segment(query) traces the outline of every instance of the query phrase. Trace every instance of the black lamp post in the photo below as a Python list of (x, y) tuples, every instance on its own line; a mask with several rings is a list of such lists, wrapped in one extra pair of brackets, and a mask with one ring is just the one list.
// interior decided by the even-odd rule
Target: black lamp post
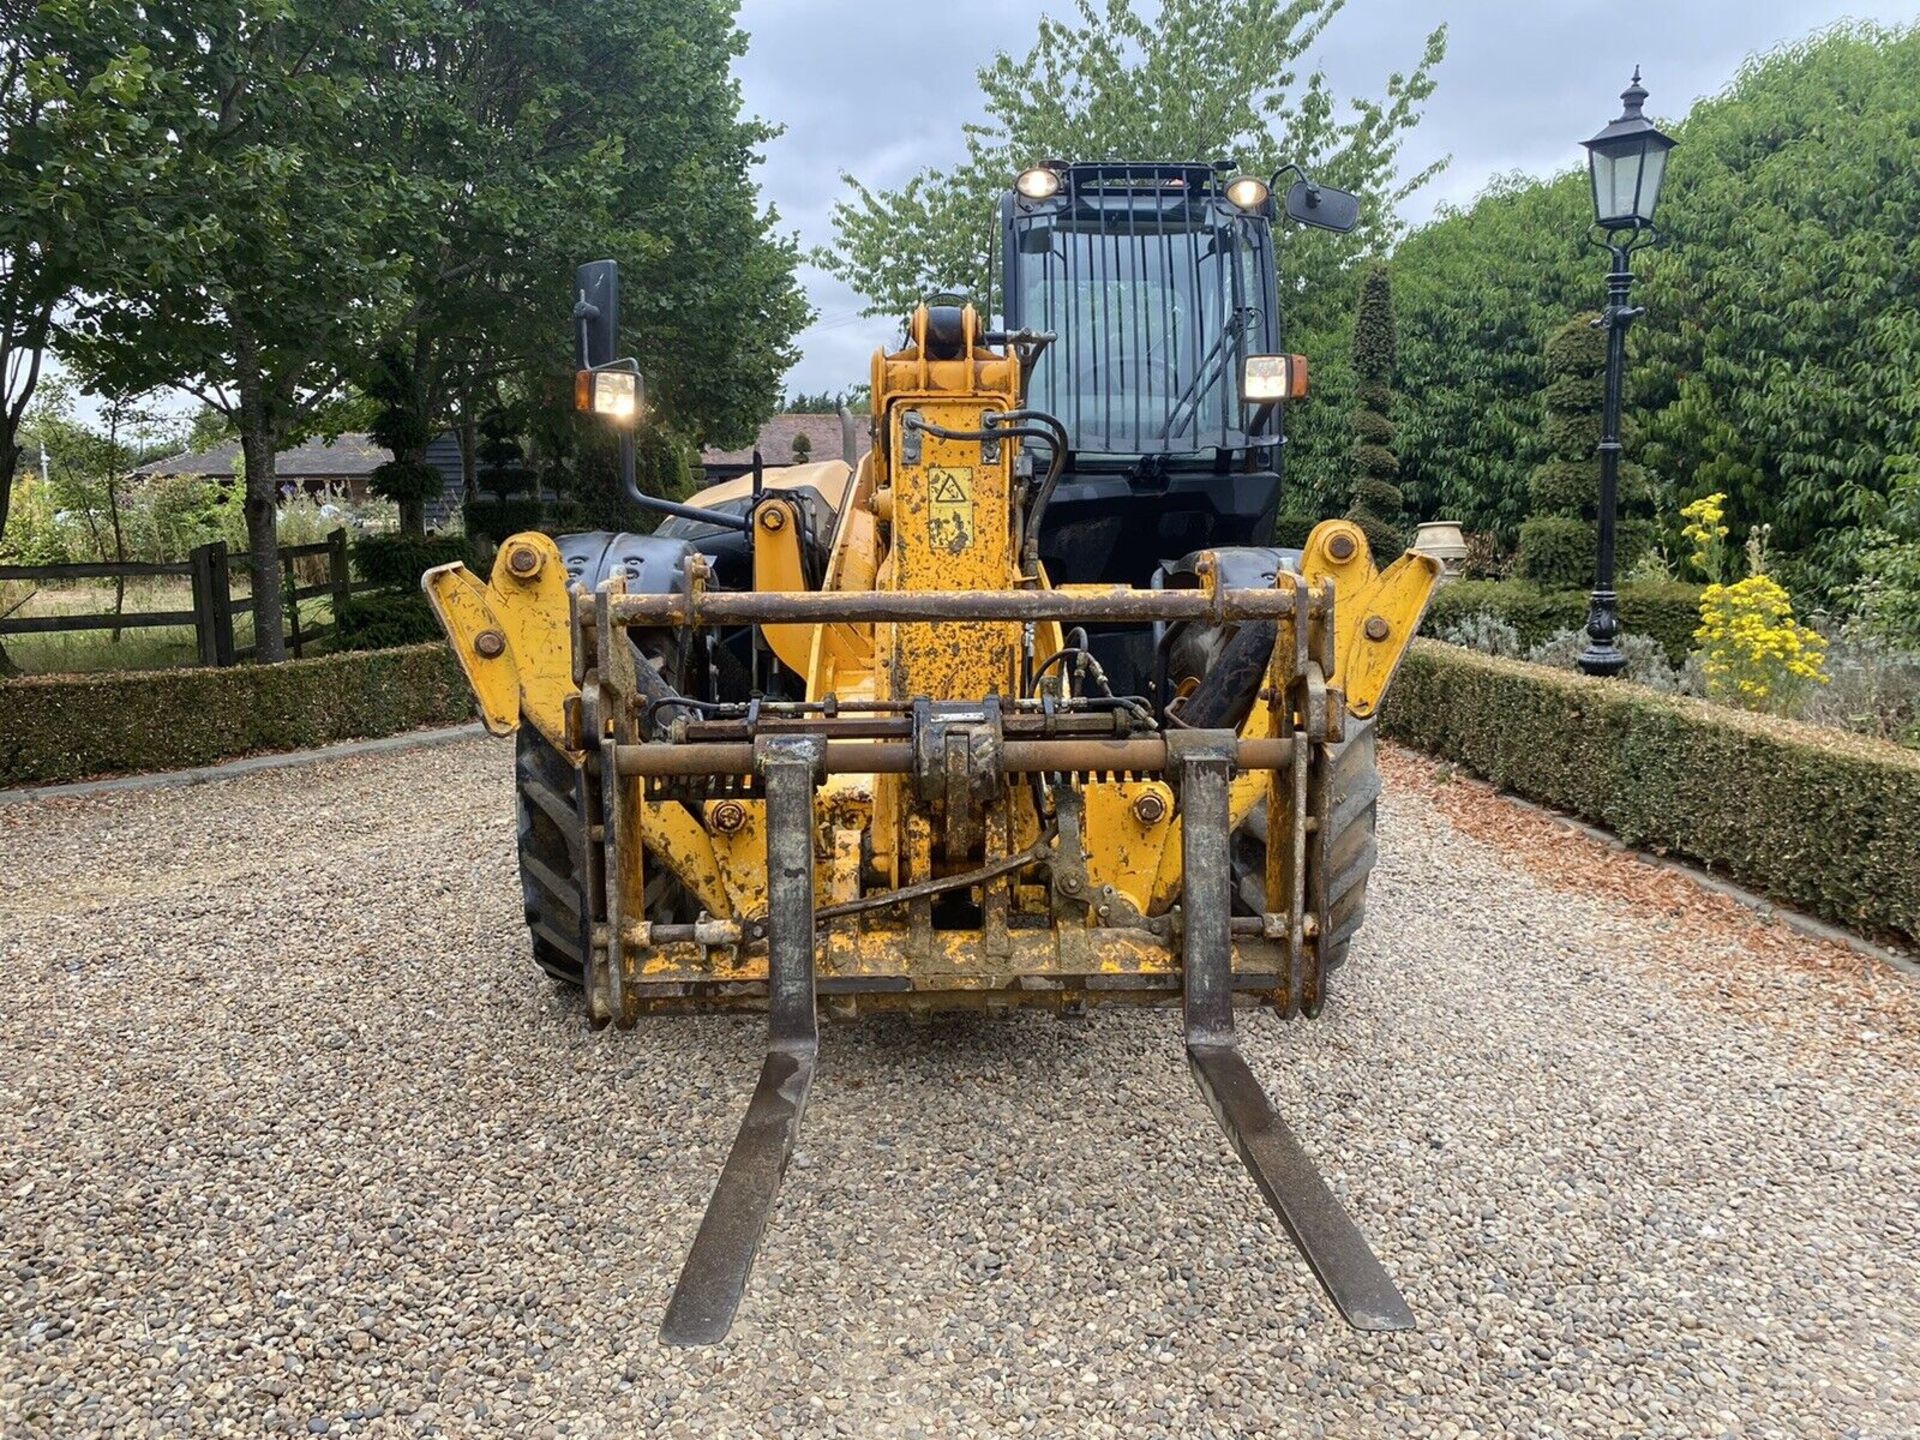
[(1616, 642), (1618, 630), (1615, 582), (1615, 534), (1626, 330), (1642, 310), (1627, 303), (1633, 278), (1629, 265), (1632, 253), (1658, 239), (1653, 223), (1669, 151), (1677, 144), (1641, 114), (1646, 97), (1637, 66), (1629, 87), (1622, 94), (1623, 114), (1587, 142), (1598, 244), (1611, 255), (1606, 307), (1597, 324), (1608, 332), (1603, 431), (1599, 446), (1601, 479), (1597, 516), (1597, 565), (1587, 624), (1589, 641), (1578, 662), (1583, 672), (1598, 676), (1617, 676), (1627, 663)]

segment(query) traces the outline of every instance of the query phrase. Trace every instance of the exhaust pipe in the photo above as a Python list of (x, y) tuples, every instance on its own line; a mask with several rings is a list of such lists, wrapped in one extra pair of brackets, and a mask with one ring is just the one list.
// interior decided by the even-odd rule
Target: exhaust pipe
[(837, 404), (837, 413), (841, 428), (843, 452), (843, 459), (850, 470), (857, 469), (859, 459), (858, 436), (855, 418), (843, 398)]

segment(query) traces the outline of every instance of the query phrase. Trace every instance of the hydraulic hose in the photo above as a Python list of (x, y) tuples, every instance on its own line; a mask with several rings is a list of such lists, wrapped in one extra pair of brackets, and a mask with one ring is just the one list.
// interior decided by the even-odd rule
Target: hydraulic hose
[(1276, 626), (1272, 620), (1241, 623), (1215, 662), (1171, 718), (1181, 727), (1199, 729), (1238, 729), (1250, 712), (1266, 672), (1276, 638)]

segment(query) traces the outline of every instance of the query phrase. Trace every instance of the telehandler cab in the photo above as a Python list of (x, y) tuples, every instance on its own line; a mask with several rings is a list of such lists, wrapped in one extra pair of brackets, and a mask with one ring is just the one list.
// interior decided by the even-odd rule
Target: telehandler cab
[[(632, 1026), (641, 1016), (743, 1005), (769, 1012), (768, 1052), (751, 1103), (665, 1314), (664, 1341), (718, 1342), (729, 1330), (794, 1141), (817, 1061), (817, 1013), (1180, 1002), (1192, 1073), (1258, 1185), (1344, 1317), (1361, 1329), (1406, 1328), (1413, 1320), (1394, 1284), (1273, 1107), (1235, 1044), (1236, 1003), (1317, 1016), (1362, 919), (1379, 791), (1373, 717), (1439, 573), (1435, 561), (1410, 552), (1378, 571), (1357, 525), (1323, 521), (1300, 550), (1272, 548), (1287, 401), (1305, 393), (1305, 361), (1283, 351), (1273, 260), (1275, 212), (1335, 230), (1353, 225), (1354, 198), (1299, 177), (1276, 207), (1269, 183), (1204, 164), (1046, 164), (1025, 172), (1000, 203), (1006, 325), (993, 330), (972, 306), (931, 302), (913, 312), (903, 347), (871, 363), (871, 454), (754, 473), (674, 505), (630, 492), (668, 517), (652, 535), (511, 536), (485, 582), (454, 564), (422, 581), (495, 734), (517, 734), (520, 868), (535, 960), (583, 990), (593, 1022)], [(637, 365), (617, 358), (617, 275), (599, 261), (580, 270), (578, 404), (630, 430), (646, 409)]]

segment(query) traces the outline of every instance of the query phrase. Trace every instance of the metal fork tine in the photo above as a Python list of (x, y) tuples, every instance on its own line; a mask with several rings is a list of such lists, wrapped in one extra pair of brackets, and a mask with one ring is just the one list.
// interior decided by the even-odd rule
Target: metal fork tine
[(1234, 1045), (1189, 1045), (1189, 1064), (1208, 1102), (1267, 1201), (1347, 1323), (1361, 1330), (1400, 1330), (1414, 1327), (1412, 1311), (1362, 1234), (1329, 1189), (1314, 1164), (1271, 1105), (1264, 1089)]
[(745, 1116), (666, 1311), (660, 1333), (663, 1343), (684, 1346), (714, 1344), (726, 1337), (742, 1297), (791, 1153), (814, 1071), (814, 1053), (810, 1047), (769, 1051)]
[(818, 735), (765, 736), (757, 745), (756, 766), (766, 782), (770, 1043), (751, 1101), (663, 1318), (661, 1340), (672, 1345), (710, 1345), (726, 1337), (743, 1295), (791, 1153), (810, 1088), (817, 1052), (814, 961), (813, 794), (824, 765), (825, 743)]
[(1375, 1331), (1412, 1328), (1414, 1317), (1388, 1274), (1278, 1114), (1237, 1047), (1232, 1009), (1230, 910), (1230, 817), (1227, 787), (1231, 778), (1234, 736), (1228, 731), (1190, 730), (1169, 733), (1170, 761), (1177, 752), (1186, 910), (1183, 944), (1183, 1008), (1189, 1061), (1199, 1087), (1268, 1202), (1344, 1318), (1356, 1328)]

